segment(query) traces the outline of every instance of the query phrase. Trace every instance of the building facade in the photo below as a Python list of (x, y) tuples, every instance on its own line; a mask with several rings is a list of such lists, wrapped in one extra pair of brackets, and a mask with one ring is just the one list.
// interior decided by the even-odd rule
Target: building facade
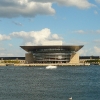
[[(100, 56), (80, 56), (79, 59), (80, 59), (80, 63), (87, 63), (94, 64), (92, 63), (96, 64), (96, 63), (100, 64)], [(88, 62), (89, 61), (91, 62)]]
[(25, 54), (25, 62), (28, 63), (79, 63), (79, 56), (77, 52), (78, 51), (83, 47), (83, 45), (77, 46), (73, 45), (75, 46), (60, 46), (56, 45), (58, 46), (19, 46), (26, 51), (28, 52)]
[(17, 63), (21, 64), (25, 63), (25, 57), (0, 57), (0, 63)]

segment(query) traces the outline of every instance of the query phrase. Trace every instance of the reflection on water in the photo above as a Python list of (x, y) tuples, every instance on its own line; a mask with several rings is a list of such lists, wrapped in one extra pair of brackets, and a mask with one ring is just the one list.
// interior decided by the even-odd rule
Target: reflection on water
[(89, 66), (87, 67), (77, 66), (75, 67), (57, 67), (57, 69), (51, 70), (46, 70), (46, 67), (0, 67), (0, 100), (68, 100), (70, 96), (71, 98), (72, 96), (73, 100), (99, 100), (100, 96), (100, 77), (99, 79), (100, 73), (100, 66)]

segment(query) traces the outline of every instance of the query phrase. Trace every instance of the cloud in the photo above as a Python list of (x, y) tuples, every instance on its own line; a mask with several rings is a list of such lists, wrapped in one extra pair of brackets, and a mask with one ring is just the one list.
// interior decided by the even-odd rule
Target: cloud
[(10, 34), (11, 37), (20, 38), (22, 38), (24, 43), (24, 45), (42, 45), (45, 43), (43, 42), (56, 41), (60, 41), (63, 39), (56, 34), (51, 34), (51, 33), (50, 29), (46, 28), (44, 29), (43, 29), (39, 31), (23, 32), (25, 31), (18, 32), (14, 32)]
[(57, 34), (53, 34), (52, 37), (52, 39), (58, 40), (61, 39)]
[(89, 33), (96, 34), (100, 34), (100, 29), (96, 30), (91, 30), (87, 32)]
[(100, 39), (97, 39), (93, 41), (94, 46), (100, 47)]
[(64, 5), (68, 7), (72, 6), (76, 7), (80, 9), (87, 9), (91, 7), (95, 6), (95, 5), (89, 2), (87, 1), (89, 0), (28, 0), (31, 1), (45, 3), (45, 2), (49, 3), (47, 2), (58, 3), (60, 5)]
[(96, 32), (94, 32), (100, 34), (100, 30), (96, 30)]
[(21, 23), (14, 21), (13, 22), (14, 24), (19, 26), (23, 26), (22, 23)]
[(99, 52), (97, 52), (97, 48), (94, 48), (93, 46), (88, 48), (86, 47), (83, 48), (78, 52), (80, 56), (98, 56), (99, 54)]
[[(100, 45), (97, 45), (97, 43), (92, 43), (94, 42), (90, 43), (89, 44), (84, 46), (79, 52), (80, 55), (85, 56), (99, 56), (100, 54)], [(99, 41), (99, 43), (100, 43), (100, 42)]]
[(29, 0), (0, 0), (0, 17), (10, 18), (22, 16), (25, 17), (34, 17), (39, 14), (44, 15), (52, 15), (56, 12), (55, 11), (52, 7), (52, 3), (46, 3), (36, 2), (32, 1), (34, 2), (29, 2)]
[(88, 52), (88, 50), (82, 49), (80, 50), (78, 51), (80, 52), (78, 52), (80, 56), (87, 56)]
[(14, 57), (14, 54), (9, 53), (5, 54), (7, 53), (0, 53), (0, 56), (3, 57)]
[(86, 30), (88, 31), (84, 30), (78, 30), (72, 31), (72, 33), (76, 33), (83, 34), (100, 34), (100, 29), (96, 30)]
[(28, 20), (31, 22), (33, 22), (33, 19), (29, 18)]
[(98, 14), (98, 13), (95, 9), (94, 14)]
[(10, 36), (0, 34), (0, 41), (6, 40), (10, 40), (11, 39)]
[(95, 6), (95, 5), (88, 2), (88, 0), (59, 0), (59, 4), (60, 3), (67, 6), (72, 6), (77, 7), (81, 9), (87, 9), (91, 7)]
[(9, 57), (13, 57), (15, 55), (11, 53), (10, 53), (6, 55)]
[(20, 17), (18, 16), (29, 17), (35, 17), (37, 15), (53, 15), (55, 14), (55, 10), (52, 6), (53, 3), (56, 3), (63, 6), (70, 7), (76, 7), (80, 9), (86, 9), (97, 6), (91, 3), (87, 1), (89, 0), (0, 0), (0, 17), (7, 18)]
[(11, 44), (7, 44), (11, 47), (14, 45)]
[(3, 48), (0, 48), (0, 51), (5, 51), (7, 49)]
[(100, 43), (100, 40), (94, 40), (94, 42), (99, 43)]
[(1, 58), (2, 57), (6, 56), (6, 54), (4, 53), (0, 53)]
[(94, 0), (98, 3), (100, 3), (100, 0)]
[(87, 33), (86, 32), (82, 30), (78, 30), (73, 32), (81, 34)]
[(98, 56), (100, 53), (100, 48), (95, 46), (94, 49), (95, 52)]

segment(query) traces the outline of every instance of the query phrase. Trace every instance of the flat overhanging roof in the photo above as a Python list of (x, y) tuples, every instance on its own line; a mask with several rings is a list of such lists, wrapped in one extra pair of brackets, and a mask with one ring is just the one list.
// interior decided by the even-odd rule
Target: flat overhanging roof
[(37, 49), (65, 49), (67, 51), (73, 51), (77, 52), (79, 50), (84, 46), (82, 45), (77, 46), (75, 45), (61, 45), (63, 46), (59, 45), (60, 46), (56, 45), (58, 46), (20, 46), (21, 48), (28, 52), (31, 51), (35, 51)]

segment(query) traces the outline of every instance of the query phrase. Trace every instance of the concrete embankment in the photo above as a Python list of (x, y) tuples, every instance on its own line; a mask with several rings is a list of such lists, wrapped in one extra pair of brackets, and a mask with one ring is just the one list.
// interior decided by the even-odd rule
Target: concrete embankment
[(6, 66), (6, 64), (0, 64), (0, 66)]
[(78, 63), (64, 63), (60, 64), (62, 63), (57, 63), (53, 64), (47, 63), (49, 64), (0, 64), (0, 66), (46, 66), (50, 65), (57, 66), (89, 66), (91, 64)]
[(62, 63), (64, 64), (56, 64), (58, 63), (54, 64), (48, 64), (50, 63), (46, 64), (14, 64), (14, 66), (46, 66), (50, 65), (57, 66), (89, 66), (91, 64), (85, 64), (81, 63), (77, 64), (69, 64), (71, 63), (67, 64)]

